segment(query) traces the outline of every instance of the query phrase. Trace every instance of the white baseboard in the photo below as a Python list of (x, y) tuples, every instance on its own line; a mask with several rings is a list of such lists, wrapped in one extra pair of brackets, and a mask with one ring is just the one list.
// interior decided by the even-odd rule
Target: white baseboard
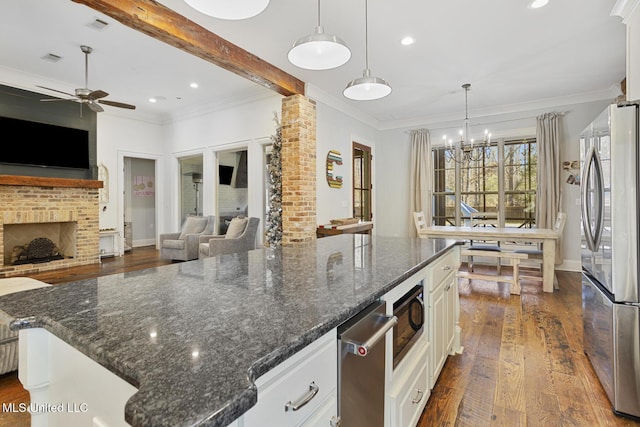
[(155, 246), (156, 244), (156, 240), (154, 239), (139, 239), (141, 240), (136, 240), (132, 242), (132, 246), (135, 248), (136, 247), (151, 246)]

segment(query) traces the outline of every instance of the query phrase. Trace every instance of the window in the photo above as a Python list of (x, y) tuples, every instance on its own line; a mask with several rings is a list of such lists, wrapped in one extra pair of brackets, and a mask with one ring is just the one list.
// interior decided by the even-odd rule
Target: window
[(504, 142), (504, 210), (505, 226), (518, 227), (528, 227), (535, 224), (535, 204), (537, 184), (537, 146), (534, 139), (529, 140)]
[(369, 147), (353, 142), (353, 217), (358, 218), (364, 221), (372, 221), (371, 196), (371, 149)]
[[(535, 200), (537, 180), (536, 174), (537, 164), (537, 152), (535, 139), (501, 140), (488, 147), (477, 147), (465, 150), (460, 161), (456, 161), (451, 150), (446, 147), (437, 147), (433, 149), (434, 178), (434, 225), (456, 225), (456, 206), (460, 206), (460, 220), (463, 225), (469, 218), (469, 213), (474, 210), (481, 211), (499, 211), (506, 227), (531, 227), (535, 222)], [(502, 171), (499, 165), (503, 165)]]

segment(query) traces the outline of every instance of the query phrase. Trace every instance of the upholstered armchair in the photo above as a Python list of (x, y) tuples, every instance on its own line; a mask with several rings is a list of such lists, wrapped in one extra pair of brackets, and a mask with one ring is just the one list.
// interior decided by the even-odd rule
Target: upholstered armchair
[(256, 248), (256, 235), (260, 219), (255, 217), (246, 218), (242, 217), (237, 217), (232, 219), (225, 235), (214, 235), (208, 236), (204, 235), (199, 237), (200, 242), (199, 247), (199, 257), (202, 258), (247, 251), (251, 250)]
[(213, 233), (214, 227), (214, 216), (188, 216), (185, 221), (180, 232), (160, 234), (160, 255), (162, 259), (180, 260), (184, 261), (193, 260), (198, 258), (198, 253), (199, 237), (202, 235), (209, 235)]

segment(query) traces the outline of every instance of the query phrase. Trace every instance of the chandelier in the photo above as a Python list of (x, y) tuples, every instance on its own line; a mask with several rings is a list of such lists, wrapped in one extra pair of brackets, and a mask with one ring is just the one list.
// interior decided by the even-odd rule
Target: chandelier
[(483, 140), (477, 143), (474, 138), (470, 138), (470, 121), (468, 117), (468, 94), (471, 85), (468, 83), (461, 85), (465, 92), (465, 117), (463, 121), (463, 126), (459, 133), (459, 140), (454, 142), (452, 139), (447, 139), (446, 134), (442, 137), (445, 147), (445, 155), (447, 160), (451, 160), (457, 163), (465, 163), (476, 162), (480, 160), (489, 158), (491, 155), (490, 145), (491, 141), (491, 135), (487, 129), (484, 130)]

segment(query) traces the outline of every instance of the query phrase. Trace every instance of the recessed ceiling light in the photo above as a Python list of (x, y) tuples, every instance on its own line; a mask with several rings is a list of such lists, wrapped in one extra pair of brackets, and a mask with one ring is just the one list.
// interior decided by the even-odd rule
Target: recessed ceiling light
[(405, 36), (407, 37), (402, 38), (401, 43), (402, 45), (407, 46), (411, 45), (415, 43), (415, 39), (414, 38), (410, 36)]
[(535, 9), (543, 7), (548, 4), (548, 1), (550, 0), (534, 0), (529, 2), (529, 6), (527, 6), (531, 9)]
[(198, 88), (198, 84), (194, 82), (193, 81), (190, 85), (191, 88)]
[(153, 103), (157, 102), (156, 98), (149, 98), (149, 102)]

